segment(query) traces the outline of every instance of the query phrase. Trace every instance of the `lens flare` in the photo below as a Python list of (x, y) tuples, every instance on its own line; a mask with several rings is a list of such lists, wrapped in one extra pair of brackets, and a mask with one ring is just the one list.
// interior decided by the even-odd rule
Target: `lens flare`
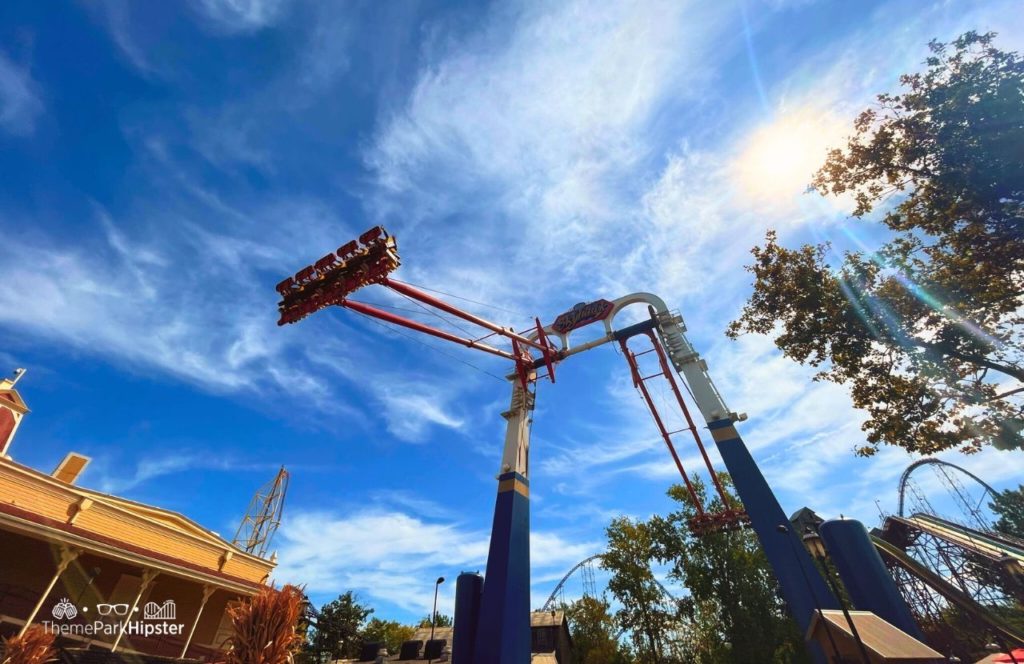
[[(968, 335), (992, 348), (997, 349), (1003, 346), (1003, 342), (990, 334), (951, 305), (944, 302), (919, 284), (897, 270), (893, 270), (875, 251), (870, 250), (858, 236), (844, 225), (841, 230), (863, 253), (867, 259), (887, 272), (912, 296), (949, 321)], [(882, 318), (891, 333), (899, 339), (901, 344), (910, 343), (907, 334), (901, 330), (897, 317), (872, 296), (856, 297), (860, 291), (840, 279), (842, 291), (872, 332), (877, 335), (879, 331), (867, 318), (861, 300), (878, 315)]]
[(755, 130), (748, 138), (736, 164), (737, 175), (743, 191), (757, 203), (782, 205), (795, 204), (799, 196), (805, 192), (815, 172), (824, 164), (828, 149), (841, 144), (844, 126), (828, 113), (804, 110), (779, 117), (771, 123)]

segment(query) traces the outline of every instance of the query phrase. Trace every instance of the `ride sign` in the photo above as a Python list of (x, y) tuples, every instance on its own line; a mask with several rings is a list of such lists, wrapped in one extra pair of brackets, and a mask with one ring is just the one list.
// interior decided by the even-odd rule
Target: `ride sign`
[(614, 306), (612, 302), (602, 299), (587, 303), (579, 303), (570, 310), (559, 315), (551, 326), (553, 330), (561, 334), (565, 334), (572, 330), (585, 326), (608, 317)]

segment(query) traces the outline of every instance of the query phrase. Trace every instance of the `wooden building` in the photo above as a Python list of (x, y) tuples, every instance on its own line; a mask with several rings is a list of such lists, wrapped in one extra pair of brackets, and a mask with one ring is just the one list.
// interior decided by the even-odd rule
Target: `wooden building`
[[(268, 580), (276, 562), (247, 553), (181, 514), (80, 487), (75, 482), (89, 459), (71, 453), (50, 475), (18, 463), (7, 455), (0, 455), (0, 637), (20, 633), (31, 624), (41, 624), (59, 634), (58, 645), (128, 653), (205, 659), (220, 649), (228, 633), (227, 606), (254, 593)], [(10, 403), (18, 407), (17, 422), (27, 409), (10, 380), (0, 382), (0, 412)], [(9, 450), (10, 439), (0, 441)], [(4, 429), (13, 434), (13, 425)]]
[(531, 653), (533, 653), (533, 662), (548, 661), (555, 661), (559, 664), (571, 664), (573, 645), (567, 619), (563, 611), (536, 611), (531, 613)]

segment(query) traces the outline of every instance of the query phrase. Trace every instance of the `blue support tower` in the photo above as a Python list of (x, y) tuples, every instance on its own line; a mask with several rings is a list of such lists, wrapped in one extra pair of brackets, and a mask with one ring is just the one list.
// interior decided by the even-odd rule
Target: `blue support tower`
[(483, 584), (483, 577), (478, 573), (462, 572), (457, 579), (452, 652), (452, 662), (459, 662), (470, 663), (474, 662), (474, 650)]
[(819, 532), (829, 554), (855, 607), (861, 610), (870, 611), (923, 643), (924, 637), (877, 550), (873, 544), (867, 531), (861, 522), (853, 519), (831, 519), (819, 525)]
[[(840, 609), (839, 603), (824, 581), (799, 537), (793, 531), (777, 500), (739, 435), (731, 419), (721, 419), (709, 423), (709, 428), (767, 558), (778, 580), (782, 596), (802, 633), (806, 635), (816, 609)], [(819, 661), (825, 661), (819, 650), (815, 655)]]
[(528, 664), (530, 660), (530, 602), (529, 533), (529, 484), (526, 478), (514, 471), (500, 474), (488, 559), (475, 641), (473, 663), (504, 664)]

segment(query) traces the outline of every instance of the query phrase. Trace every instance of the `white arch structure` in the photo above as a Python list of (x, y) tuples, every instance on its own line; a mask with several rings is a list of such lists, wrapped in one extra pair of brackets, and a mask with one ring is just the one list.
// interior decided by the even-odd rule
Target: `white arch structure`
[[(705, 421), (710, 422), (722, 420), (743, 421), (747, 415), (730, 411), (707, 372), (707, 366), (685, 335), (686, 328), (681, 315), (671, 313), (662, 298), (647, 292), (637, 292), (610, 301), (611, 308), (602, 319), (605, 335), (573, 347), (570, 337), (573, 331), (589, 323), (585, 323), (566, 331), (555, 329), (554, 322), (542, 328), (548, 338), (556, 338), (559, 343), (558, 361), (616, 340), (640, 330), (654, 329), (676, 370), (682, 374)], [(503, 414), (508, 422), (499, 474), (514, 471), (528, 479), (529, 414), (534, 404), (533, 396), (520, 381), (512, 380), (513, 390), (510, 409)], [(615, 317), (626, 308), (636, 304), (647, 304), (652, 319), (618, 330), (614, 329)], [(526, 336), (536, 341), (540, 335), (535, 331)], [(544, 360), (537, 360), (534, 366), (544, 366)]]

